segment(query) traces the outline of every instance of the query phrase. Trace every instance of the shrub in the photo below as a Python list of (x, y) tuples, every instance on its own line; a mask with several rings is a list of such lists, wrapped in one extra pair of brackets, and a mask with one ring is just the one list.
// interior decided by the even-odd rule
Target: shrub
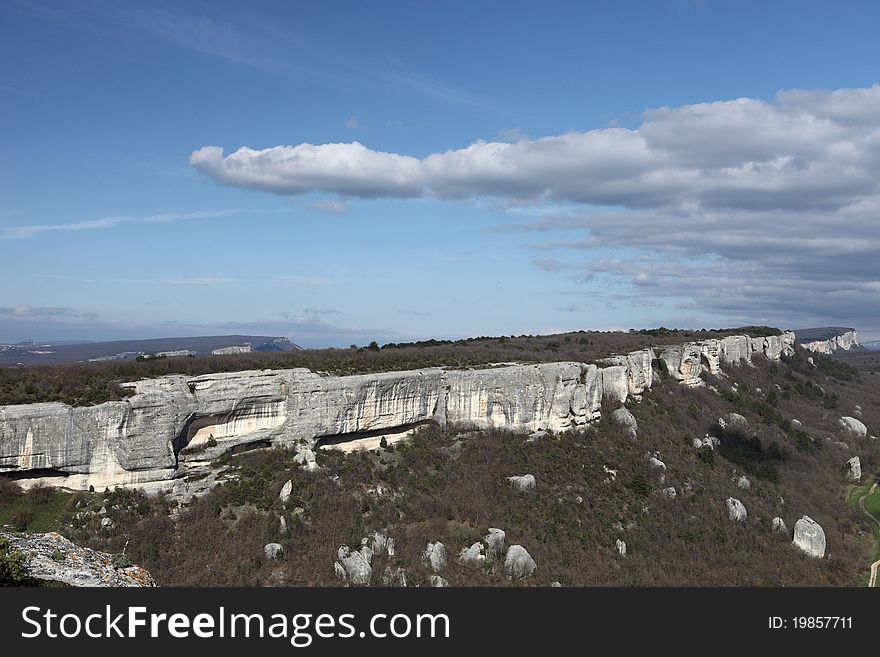
[(10, 503), (17, 499), (22, 493), (21, 489), (18, 484), (14, 481), (5, 477), (0, 477), (0, 506), (2, 506)]
[(28, 527), (34, 518), (33, 512), (29, 509), (19, 509), (14, 513), (10, 519), (10, 524), (18, 531), (26, 531)]
[(35, 505), (41, 505), (46, 504), (52, 501), (54, 494), (54, 489), (41, 484), (37, 484), (31, 488), (26, 492), (26, 496), (29, 502)]
[(25, 557), (21, 552), (11, 550), (8, 540), (0, 536), (0, 586), (23, 586), (29, 583), (29, 578), (24, 567)]

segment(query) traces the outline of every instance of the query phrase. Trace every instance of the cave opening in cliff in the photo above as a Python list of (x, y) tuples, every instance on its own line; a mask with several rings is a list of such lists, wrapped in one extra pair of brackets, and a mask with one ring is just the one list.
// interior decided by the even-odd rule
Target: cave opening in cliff
[(359, 451), (376, 449), (380, 448), (383, 438), (388, 446), (409, 438), (418, 428), (436, 423), (429, 421), (423, 421), (382, 429), (320, 436), (316, 438), (315, 449), (334, 449), (345, 452)]

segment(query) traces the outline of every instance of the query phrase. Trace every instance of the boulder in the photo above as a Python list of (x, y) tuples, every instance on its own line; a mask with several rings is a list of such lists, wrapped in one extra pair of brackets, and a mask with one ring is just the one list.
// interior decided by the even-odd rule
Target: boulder
[(718, 420), (718, 424), (723, 428), (727, 428), (746, 429), (748, 426), (748, 422), (745, 417), (735, 412), (731, 412)]
[(856, 418), (848, 416), (844, 416), (839, 419), (839, 424), (845, 433), (861, 438), (865, 437), (867, 434), (867, 430), (866, 425)]
[(469, 547), (461, 550), (458, 557), (458, 561), (463, 565), (471, 567), (480, 567), (486, 562), (486, 552), (484, 544), (480, 542), (476, 542)]
[(291, 496), (293, 485), (292, 480), (288, 480), (282, 487), (279, 496), (281, 503), (285, 505), (287, 504)]
[(282, 545), (278, 543), (269, 543), (264, 546), (264, 551), (266, 558), (271, 560), (275, 560), (279, 558), (283, 555), (284, 550)]
[(108, 517), (104, 517), (101, 521), (100, 525), (102, 529), (111, 529), (114, 527), (114, 523), (112, 519)]
[(854, 482), (859, 482), (862, 474), (860, 460), (859, 456), (855, 456), (848, 460), (845, 467), (847, 479)]
[(504, 550), (506, 534), (503, 530), (495, 528), (489, 528), (486, 536), (484, 536), (483, 540), (488, 547), (488, 551), (487, 558), (493, 558), (500, 557)]
[(627, 553), (627, 547), (625, 542), (621, 539), (617, 539), (615, 544), (615, 548), (620, 555), (624, 557)]
[(362, 546), (368, 546), (374, 555), (380, 555), (387, 554), (387, 556), (395, 556), (395, 545), (394, 540), (382, 532), (373, 532), (371, 537), (362, 539)]
[(514, 489), (520, 492), (525, 492), (534, 489), (536, 482), (535, 477), (529, 473), (524, 475), (507, 477), (507, 481), (512, 485)]
[(651, 456), (648, 461), (651, 468), (655, 469), (666, 470), (666, 464), (655, 456)]
[(369, 586), (372, 574), (371, 562), (372, 558), (372, 551), (364, 548), (357, 552), (346, 546), (341, 546), (338, 551), (338, 557), (334, 567), (337, 577), (347, 585), (358, 586)]
[(444, 578), (438, 575), (432, 575), (429, 577), (429, 581), (432, 587), (440, 588), (449, 586), (449, 582)]
[(751, 483), (748, 478), (744, 476), (740, 476), (736, 482), (737, 487), (744, 490), (747, 490), (751, 488)]
[(447, 566), (447, 553), (444, 544), (440, 542), (429, 542), (423, 555), (422, 560), (423, 564), (430, 568), (437, 573), (441, 572)]
[(511, 545), (508, 549), (504, 564), (504, 573), (507, 578), (513, 580), (525, 578), (533, 573), (536, 568), (536, 563), (526, 549), (519, 545)]
[(669, 499), (675, 499), (677, 495), (675, 487), (668, 487), (660, 490), (659, 493), (662, 497)]
[(792, 544), (808, 555), (816, 558), (820, 558), (824, 557), (826, 548), (826, 539), (824, 531), (820, 525), (809, 517), (805, 515), (795, 523), (794, 534)]
[(612, 421), (623, 428), (624, 432), (628, 437), (635, 438), (637, 435), (638, 425), (636, 419), (629, 410), (624, 407), (620, 407), (611, 414)]
[(747, 512), (745, 507), (741, 501), (735, 498), (729, 497), (726, 501), (727, 510), (729, 519), (738, 522), (742, 522), (746, 520), (747, 516)]
[(854, 407), (854, 415), (860, 417), (862, 417), (863, 413), (862, 409), (860, 405), (856, 404)]
[(771, 523), (771, 528), (774, 533), (778, 533), (788, 535), (789, 531), (784, 521), (781, 517), (774, 517)]

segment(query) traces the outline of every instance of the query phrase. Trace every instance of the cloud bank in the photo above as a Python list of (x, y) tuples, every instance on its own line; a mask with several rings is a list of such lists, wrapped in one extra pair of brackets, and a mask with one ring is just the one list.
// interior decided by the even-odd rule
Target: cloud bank
[(880, 328), (880, 84), (868, 88), (827, 91), (783, 91), (769, 101), (748, 98), (647, 110), (635, 130), (616, 127), (507, 142), (476, 142), (464, 148), (419, 157), (370, 149), (358, 142), (336, 144), (280, 146), (259, 150), (244, 147), (226, 156), (221, 148), (207, 145), (191, 154), (191, 165), (221, 184), (288, 195), (317, 192), (364, 198), (430, 198), (449, 201), (491, 199), (497, 206), (559, 204), (568, 210), (518, 225), (518, 229), (548, 232), (548, 238), (530, 245), (542, 255), (531, 259), (535, 267), (579, 286), (616, 285), (636, 300), (676, 299), (684, 317), (697, 309), (723, 320), (799, 325), (834, 321)]

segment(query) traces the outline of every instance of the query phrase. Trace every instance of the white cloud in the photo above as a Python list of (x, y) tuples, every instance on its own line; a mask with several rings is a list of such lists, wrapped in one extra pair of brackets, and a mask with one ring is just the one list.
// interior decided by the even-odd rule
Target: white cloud
[(490, 207), (557, 207), (555, 212), (517, 227), (549, 235), (531, 246), (545, 254), (532, 263), (580, 288), (588, 300), (600, 285), (632, 307), (675, 306), (679, 317), (716, 317), (718, 322), (771, 323), (790, 326), (831, 322), (880, 328), (880, 84), (869, 88), (828, 91), (782, 91), (769, 101), (748, 98), (647, 110), (636, 130), (616, 127), (508, 142), (476, 142), (465, 148), (430, 154), (423, 158), (372, 150), (359, 143), (283, 146), (260, 150), (243, 148), (224, 158), (222, 149), (208, 146), (192, 154), (191, 164), (223, 184), (289, 194), (324, 192), (349, 197), (432, 198), (451, 201), (491, 198)]

